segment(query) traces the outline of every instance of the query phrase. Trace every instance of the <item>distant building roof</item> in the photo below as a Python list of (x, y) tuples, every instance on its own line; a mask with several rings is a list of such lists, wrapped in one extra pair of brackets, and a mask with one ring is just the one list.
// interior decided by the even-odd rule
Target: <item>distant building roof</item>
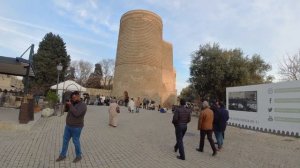
[[(0, 56), (0, 74), (4, 74), (20, 76), (26, 76), (26, 72), (27, 68), (25, 68), (29, 66), (29, 61), (25, 59), (19, 57), (15, 58)], [(29, 76), (33, 77), (35, 76), (33, 71), (32, 67), (30, 67), (29, 74)]]

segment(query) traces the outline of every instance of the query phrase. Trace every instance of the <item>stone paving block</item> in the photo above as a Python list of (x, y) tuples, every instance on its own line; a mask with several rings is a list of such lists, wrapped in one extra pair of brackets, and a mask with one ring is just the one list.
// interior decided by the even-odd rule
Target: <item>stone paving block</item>
[(122, 107), (119, 116), (119, 127), (113, 128), (108, 126), (108, 107), (104, 106), (88, 106), (88, 111), (85, 118), (85, 126), (82, 131), (81, 140), (83, 155), (82, 161), (76, 164), (72, 163), (75, 156), (74, 146), (71, 139), (66, 160), (58, 163), (54, 161), (59, 155), (62, 143), (62, 136), (65, 124), (65, 115), (61, 117), (56, 116), (48, 118), (41, 118), (30, 131), (0, 131), (0, 167), (10, 168), (15, 167), (31, 167), (36, 168), (47, 167), (64, 168), (91, 167), (102, 168), (106, 167), (127, 168), (176, 168), (187, 167), (191, 168), (208, 167), (224, 168), (257, 167), (299, 167), (300, 163), (300, 139), (269, 134), (241, 129), (229, 126), (226, 131), (224, 145), (224, 149), (218, 153), (216, 157), (211, 156), (212, 151), (207, 140), (205, 142), (204, 152), (200, 153), (195, 150), (199, 144), (199, 131), (197, 130), (197, 118), (193, 117), (191, 123), (189, 123), (187, 132), (184, 138), (184, 144), (186, 156), (186, 161), (177, 160), (176, 155), (173, 151), (175, 140), (174, 126), (171, 124), (172, 114), (166, 113), (162, 114), (157, 111), (152, 111), (142, 110), (137, 114), (128, 113), (125, 107)]

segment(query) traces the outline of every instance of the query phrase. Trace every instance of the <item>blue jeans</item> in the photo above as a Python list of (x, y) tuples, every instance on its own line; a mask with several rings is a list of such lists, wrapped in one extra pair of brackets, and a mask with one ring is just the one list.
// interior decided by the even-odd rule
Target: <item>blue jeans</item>
[(215, 136), (217, 141), (218, 147), (218, 148), (222, 148), (223, 142), (223, 132), (219, 131), (214, 131)]
[(65, 127), (63, 138), (63, 143), (62, 150), (60, 154), (60, 156), (66, 156), (70, 139), (72, 138), (73, 143), (75, 147), (76, 157), (80, 157), (81, 155), (80, 139), (81, 132), (82, 128), (80, 127), (71, 127), (67, 125)]

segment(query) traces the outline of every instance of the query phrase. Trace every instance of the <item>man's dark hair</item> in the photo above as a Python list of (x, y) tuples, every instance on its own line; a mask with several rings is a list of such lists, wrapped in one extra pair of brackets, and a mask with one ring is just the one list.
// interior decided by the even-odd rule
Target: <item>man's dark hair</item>
[(182, 106), (186, 104), (186, 102), (182, 97), (180, 100), (180, 105)]
[(221, 101), (220, 100), (219, 105), (221, 108), (225, 108), (225, 104)]
[(71, 93), (70, 97), (71, 99), (73, 95), (77, 95), (81, 94), (77, 91), (75, 91)]

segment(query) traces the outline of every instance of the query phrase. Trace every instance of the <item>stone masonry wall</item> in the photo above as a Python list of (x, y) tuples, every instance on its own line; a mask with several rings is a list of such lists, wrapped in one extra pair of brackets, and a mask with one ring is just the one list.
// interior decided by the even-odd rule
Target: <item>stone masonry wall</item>
[[(163, 100), (162, 95), (166, 94), (166, 92), (170, 92), (171, 88), (176, 84), (169, 84), (169, 82), (175, 82), (174, 75), (167, 77), (173, 79), (165, 79), (166, 75), (163, 75), (163, 71), (174, 72), (173, 68), (172, 51), (172, 44), (163, 41), (162, 36), (162, 29), (163, 27), (161, 18), (157, 15), (149, 11), (141, 10), (134, 10), (126, 13), (121, 17), (117, 53), (112, 95), (118, 97), (122, 97), (125, 90), (128, 91), (129, 96), (134, 98), (139, 97), (143, 98), (145, 97), (154, 100), (158, 103), (162, 103)], [(165, 82), (166, 87), (163, 86)]]

